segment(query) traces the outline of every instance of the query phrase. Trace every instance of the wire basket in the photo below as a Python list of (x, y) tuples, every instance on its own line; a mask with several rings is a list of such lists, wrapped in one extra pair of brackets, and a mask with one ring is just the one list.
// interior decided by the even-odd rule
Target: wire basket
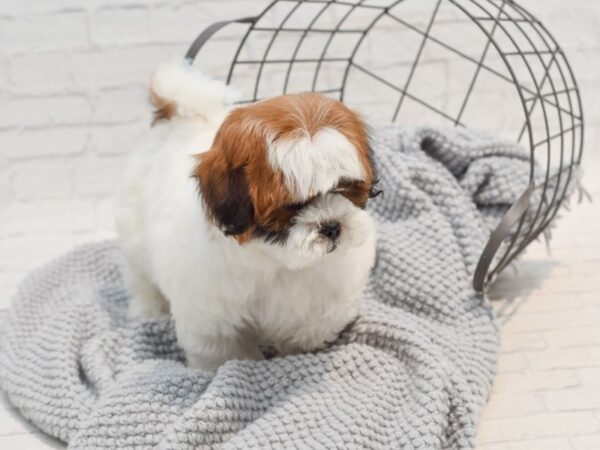
[[(228, 67), (221, 75), (241, 93), (243, 104), (276, 95), (310, 90), (332, 96), (359, 110), (370, 119), (407, 123), (422, 123), (480, 129), (521, 144), (530, 150), (530, 177), (522, 195), (497, 225), (483, 251), (473, 279), (473, 287), (480, 292), (536, 238), (546, 229), (567, 197), (581, 159), (584, 127), (580, 95), (574, 76), (562, 49), (541, 22), (512, 0), (275, 0), (257, 16), (215, 23), (204, 31), (189, 48), (186, 58), (192, 61), (208, 41), (218, 44), (212, 58), (203, 58), (203, 62), (220, 61), (217, 67)], [(219, 33), (219, 38), (210, 39), (219, 30), (233, 23), (241, 24), (230, 34)], [(230, 64), (222, 64), (224, 58), (229, 58)]]

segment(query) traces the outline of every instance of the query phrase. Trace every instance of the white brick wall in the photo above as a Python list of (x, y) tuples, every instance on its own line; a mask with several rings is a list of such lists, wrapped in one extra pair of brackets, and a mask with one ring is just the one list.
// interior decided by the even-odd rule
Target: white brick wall
[[(146, 85), (152, 67), (173, 55), (182, 55), (198, 32), (215, 20), (250, 15), (259, 11), (268, 1), (228, 0), (0, 0), (0, 316), (21, 277), (29, 270), (81, 242), (113, 237), (111, 201), (126, 155), (148, 127), (150, 114), (146, 98)], [(533, 272), (525, 267), (525, 273), (533, 276), (518, 285), (534, 284), (529, 299), (505, 326), (496, 391), (486, 411), (480, 437), (482, 449), (599, 448), (600, 434), (600, 358), (599, 305), (588, 292), (600, 293), (596, 280), (599, 248), (577, 238), (594, 234), (590, 224), (575, 240), (576, 257), (566, 251), (567, 244), (554, 240), (559, 254), (569, 262), (558, 267), (552, 277), (543, 277), (547, 256), (540, 257)], [(586, 113), (587, 139), (585, 164), (592, 176), (600, 169), (594, 147), (600, 143), (600, 38), (600, 2), (589, 0), (518, 0), (545, 23), (566, 52), (580, 84)], [(445, 61), (427, 61), (431, 78), (422, 86), (449, 102), (448, 93), (457, 88), (460, 71), (449, 68)], [(425, 0), (405, 0), (407, 14), (419, 21)], [(451, 42), (467, 43), (472, 39), (464, 24), (447, 25), (458, 31)], [(517, 289), (514, 283), (499, 284), (497, 296), (511, 297)], [(420, 43), (408, 34), (401, 44), (412, 49)], [(507, 124), (512, 118), (512, 107), (503, 101)], [(374, 45), (373, 56), (389, 51), (386, 46)], [(212, 71), (224, 68), (210, 59), (205, 64)], [(458, 18), (453, 14), (442, 17), (446, 23), (454, 24)], [(591, 222), (600, 218), (597, 213), (585, 213)], [(485, 104), (476, 114), (486, 117)], [(0, 442), (17, 443), (3, 438), (0, 424)], [(581, 230), (580, 224), (573, 223), (573, 229)]]
[(127, 154), (147, 128), (150, 118), (146, 87), (150, 73), (157, 63), (184, 53), (192, 39), (205, 27), (217, 20), (257, 13), (267, 1), (216, 0), (191, 2), (147, 0), (119, 1), (50, 0), (38, 1), (5, 0), (0, 4), (0, 309), (5, 308), (19, 280), (27, 271), (78, 243), (112, 236), (112, 198)]

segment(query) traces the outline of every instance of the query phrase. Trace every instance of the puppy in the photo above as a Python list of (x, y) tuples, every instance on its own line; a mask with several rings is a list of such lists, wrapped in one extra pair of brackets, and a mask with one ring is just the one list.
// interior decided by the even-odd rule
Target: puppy
[(155, 123), (145, 142), (132, 155), (116, 211), (117, 229), (124, 259), (123, 274), (131, 296), (129, 310), (131, 317), (152, 318), (171, 313), (179, 342), (190, 366), (212, 371), (229, 359), (263, 359), (259, 346), (270, 345), (282, 354), (313, 350), (336, 338), (339, 332), (357, 316), (359, 300), (375, 258), (375, 224), (365, 209), (368, 199), (377, 194), (375, 171), (370, 153), (365, 126), (357, 114), (339, 102), (314, 93), (281, 96), (236, 108), (231, 107), (233, 97), (227, 85), (208, 79), (189, 65), (169, 64), (159, 68), (151, 83), (151, 98), (156, 108)]

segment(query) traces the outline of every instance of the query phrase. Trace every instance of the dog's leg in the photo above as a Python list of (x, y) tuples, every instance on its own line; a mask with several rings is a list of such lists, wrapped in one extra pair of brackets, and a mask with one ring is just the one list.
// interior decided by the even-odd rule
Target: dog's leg
[(169, 314), (169, 304), (160, 291), (156, 286), (145, 274), (134, 267), (129, 262), (124, 262), (122, 266), (124, 280), (130, 296), (129, 301), (128, 313), (130, 318), (151, 319), (162, 318)]
[(178, 342), (185, 352), (189, 367), (210, 371), (214, 371), (228, 360), (238, 359), (261, 360), (265, 358), (260, 351), (257, 343), (252, 335), (238, 332), (232, 328), (231, 333), (222, 333), (211, 335), (206, 333), (206, 329), (214, 325), (214, 321), (199, 322), (197, 316), (184, 315), (183, 317), (175, 313), (174, 317)]

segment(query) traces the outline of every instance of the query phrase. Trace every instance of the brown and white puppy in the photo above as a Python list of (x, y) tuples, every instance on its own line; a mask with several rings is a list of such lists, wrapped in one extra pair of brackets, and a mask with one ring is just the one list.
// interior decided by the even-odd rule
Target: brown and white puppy
[(341, 103), (314, 93), (281, 96), (236, 108), (231, 107), (232, 94), (226, 85), (207, 79), (189, 65), (168, 64), (158, 69), (153, 79), (151, 96), (158, 109), (156, 123), (143, 145), (133, 153), (116, 213), (120, 242), (125, 257), (124, 274), (131, 295), (130, 314), (136, 317), (156, 317), (171, 311), (179, 341), (191, 366), (211, 370), (232, 358), (262, 359), (259, 344), (270, 344), (283, 353), (312, 350), (333, 339), (358, 314), (358, 302), (374, 261), (375, 245), (374, 222), (365, 210), (368, 199), (376, 194), (375, 175), (364, 124), (358, 115)]

